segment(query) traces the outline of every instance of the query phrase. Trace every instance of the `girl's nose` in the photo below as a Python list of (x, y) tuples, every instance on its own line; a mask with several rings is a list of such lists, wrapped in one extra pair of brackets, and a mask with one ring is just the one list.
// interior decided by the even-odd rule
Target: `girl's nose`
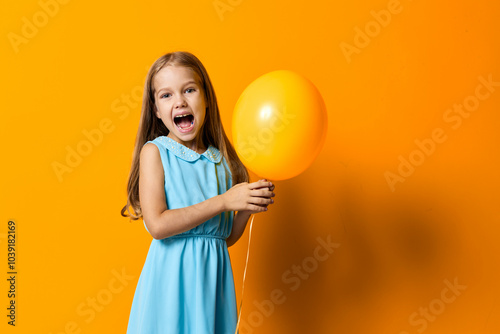
[(182, 95), (177, 97), (175, 103), (175, 107), (178, 108), (184, 107), (186, 106), (186, 102), (183, 96)]

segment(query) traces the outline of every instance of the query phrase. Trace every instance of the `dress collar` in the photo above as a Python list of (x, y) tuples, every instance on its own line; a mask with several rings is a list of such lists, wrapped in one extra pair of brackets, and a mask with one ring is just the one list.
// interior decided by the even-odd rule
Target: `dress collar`
[(214, 163), (218, 163), (221, 161), (222, 155), (218, 149), (211, 145), (209, 145), (208, 149), (204, 153), (200, 154), (183, 145), (179, 143), (173, 139), (167, 136), (159, 136), (158, 139), (166, 148), (178, 157), (186, 161), (190, 162), (195, 161), (199, 159), (203, 156), (208, 160)]

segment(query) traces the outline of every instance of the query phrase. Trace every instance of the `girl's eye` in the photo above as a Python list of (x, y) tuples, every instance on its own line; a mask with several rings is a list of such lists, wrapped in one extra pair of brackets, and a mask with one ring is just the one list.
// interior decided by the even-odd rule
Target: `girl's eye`
[[(166, 93), (162, 95), (161, 94), (160, 98), (166, 98), (170, 97), (171, 94), (170, 93)], [(185, 90), (187, 91), (185, 92), (192, 92), (196, 90), (193, 88), (189, 88)]]

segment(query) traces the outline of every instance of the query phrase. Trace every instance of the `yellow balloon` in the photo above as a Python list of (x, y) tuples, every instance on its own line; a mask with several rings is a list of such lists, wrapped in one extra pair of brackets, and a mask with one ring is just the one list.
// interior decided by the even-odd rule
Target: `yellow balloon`
[(310, 166), (319, 153), (325, 141), (327, 129), (327, 114), (325, 104), (317, 88), (306, 78), (294, 72), (286, 70), (280, 70), (265, 74), (255, 80), (243, 91), (236, 104), (233, 117), (232, 129), (234, 146), (242, 162), (251, 170), (258, 175), (272, 180), (282, 180), (291, 178), (301, 173)]

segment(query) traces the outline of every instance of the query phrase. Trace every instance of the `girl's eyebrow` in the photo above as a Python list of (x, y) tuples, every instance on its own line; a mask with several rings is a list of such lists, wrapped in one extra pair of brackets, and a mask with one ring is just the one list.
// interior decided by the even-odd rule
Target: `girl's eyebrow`
[[(194, 84), (198, 85), (198, 83), (196, 81), (192, 80), (186, 82), (182, 85), (185, 86), (190, 84)], [(162, 87), (164, 88), (160, 88), (158, 91), (158, 93), (159, 93), (164, 90), (170, 89), (170, 87)]]

